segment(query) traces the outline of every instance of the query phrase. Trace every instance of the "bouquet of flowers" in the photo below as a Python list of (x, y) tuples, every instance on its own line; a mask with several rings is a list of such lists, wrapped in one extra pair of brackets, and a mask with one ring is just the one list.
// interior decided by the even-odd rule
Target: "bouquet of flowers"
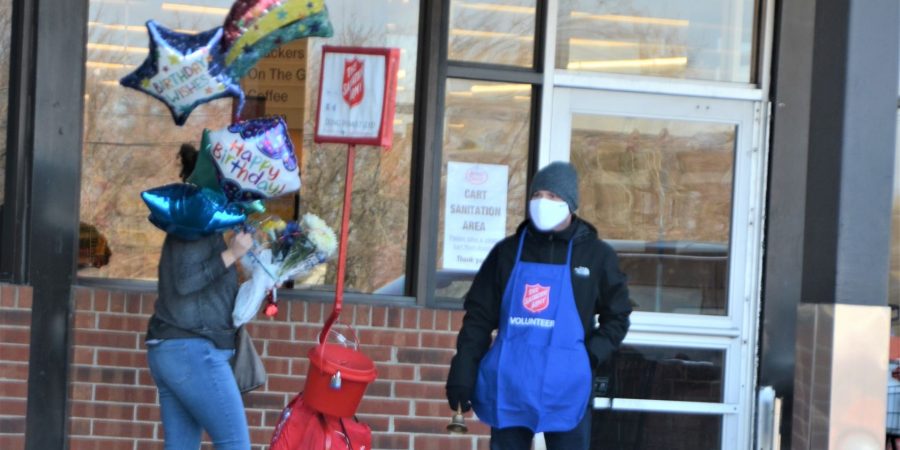
[(286, 222), (278, 218), (269, 218), (255, 225), (255, 246), (241, 260), (242, 266), (252, 275), (239, 288), (233, 312), (233, 320), (235, 328), (251, 320), (267, 295), (271, 295), (270, 304), (267, 308), (266, 314), (273, 317), (277, 312), (275, 289), (285, 281), (308, 273), (314, 268), (330, 259), (336, 251), (337, 243), (334, 231), (318, 216), (306, 213), (299, 222), (294, 221)]

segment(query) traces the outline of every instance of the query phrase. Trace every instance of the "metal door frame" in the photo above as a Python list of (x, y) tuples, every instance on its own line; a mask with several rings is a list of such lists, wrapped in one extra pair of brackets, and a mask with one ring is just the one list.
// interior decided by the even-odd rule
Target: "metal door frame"
[[(543, 166), (552, 161), (569, 159), (572, 120), (573, 114), (599, 115), (734, 124), (736, 128), (728, 273), (728, 312), (726, 316), (709, 316), (682, 314), (635, 312), (632, 317), (632, 327), (625, 342), (629, 344), (717, 349), (725, 352), (723, 403), (681, 402), (616, 398), (613, 409), (640, 411), (722, 415), (722, 448), (735, 448), (732, 443), (739, 442), (738, 448), (750, 448), (755, 412), (756, 360), (762, 260), (762, 239), (767, 159), (763, 144), (767, 131), (763, 102), (750, 95), (735, 99), (639, 92), (629, 92), (563, 87), (554, 87), (553, 92), (548, 136), (539, 152), (539, 165)], [(603, 407), (604, 399), (597, 399), (594, 407)]]

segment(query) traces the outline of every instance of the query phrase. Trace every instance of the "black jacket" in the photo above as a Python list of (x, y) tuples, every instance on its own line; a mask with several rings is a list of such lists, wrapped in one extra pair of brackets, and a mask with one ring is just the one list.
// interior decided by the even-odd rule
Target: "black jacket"
[[(585, 334), (585, 342), (594, 370), (609, 358), (624, 338), (629, 327), (629, 316), (632, 310), (628, 292), (626, 276), (620, 271), (616, 253), (610, 245), (601, 240), (593, 226), (573, 215), (573, 223), (561, 232), (542, 233), (527, 221), (520, 225), (515, 235), (506, 238), (495, 245), (481, 266), (464, 301), (465, 314), (457, 341), (457, 353), (452, 360), (447, 385), (474, 389), (479, 363), (491, 345), (493, 331), (499, 327), (502, 297), (515, 262), (520, 234), (527, 228), (522, 254), (522, 261), (561, 264), (566, 261), (568, 240), (573, 240), (572, 261), (572, 283), (576, 304)], [(594, 314), (599, 315), (599, 328), (594, 329)], [(576, 326), (576, 324), (557, 324), (557, 326)]]
[(227, 247), (221, 234), (215, 234), (192, 241), (183, 240), (171, 235), (166, 236), (161, 253), (159, 267), (158, 297), (155, 303), (153, 315), (148, 324), (147, 340), (176, 338), (203, 337), (211, 340), (217, 348), (233, 350), (236, 330), (233, 325), (232, 314), (238, 289), (238, 279), (235, 265), (226, 268), (221, 254)]

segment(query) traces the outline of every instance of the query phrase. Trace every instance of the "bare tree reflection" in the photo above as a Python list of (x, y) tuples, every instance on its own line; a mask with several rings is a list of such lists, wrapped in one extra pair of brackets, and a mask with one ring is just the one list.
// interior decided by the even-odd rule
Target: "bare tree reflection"
[[(581, 61), (595, 61), (648, 60), (653, 58), (688, 57), (686, 41), (687, 27), (669, 27), (637, 21), (597, 21), (603, 17), (653, 17), (654, 11), (638, 7), (631, 1), (601, 1), (564, 2), (559, 13), (559, 23), (561, 48), (557, 56), (557, 66), (563, 68)], [(599, 65), (598, 68), (578, 67), (584, 70), (595, 70), (665, 76), (678, 78), (685, 77), (686, 65), (607, 66)]]
[[(108, 4), (92, 3), (88, 42), (85, 82), (84, 141), (82, 163), (81, 221), (94, 227), (105, 236), (108, 249), (113, 249), (109, 263), (99, 268), (88, 265), (78, 272), (82, 275), (132, 279), (155, 279), (159, 250), (164, 236), (146, 220), (147, 212), (140, 198), (140, 192), (149, 188), (178, 181), (177, 151), (182, 142), (199, 142), (203, 128), (219, 128), (227, 124), (230, 118), (230, 102), (220, 101), (205, 104), (195, 110), (183, 127), (176, 126), (163, 103), (145, 94), (119, 86), (118, 79), (136, 68), (146, 57), (147, 33), (139, 27), (124, 28), (127, 10), (107, 9)], [(168, 28), (202, 30), (204, 25), (198, 19), (175, 14), (169, 14), (160, 19)]]
[(483, 3), (476, 8), (463, 2), (451, 2), (451, 11), (448, 50), (450, 60), (468, 61), (531, 67), (533, 63), (533, 54), (535, 26), (534, 0), (499, 1), (504, 9), (492, 11), (488, 5), (497, 2), (493, 1)]
[[(347, 290), (370, 292), (405, 273), (407, 234), (411, 172), (410, 163), (412, 148), (412, 120), (403, 121), (402, 116), (411, 112), (413, 103), (398, 94), (396, 123), (400, 121), (403, 125), (395, 126), (393, 147), (388, 150), (371, 147), (360, 147), (357, 152), (353, 183), (346, 280)], [(301, 210), (319, 215), (339, 232), (341, 218), (346, 170), (347, 149), (345, 145), (319, 145), (312, 142), (315, 123), (314, 114), (307, 114), (305, 128), (302, 159), (303, 187), (301, 193)], [(310, 73), (318, 74), (321, 69), (321, 45), (364, 46), (374, 47), (387, 46), (390, 37), (384, 23), (373, 23), (348, 10), (351, 5), (332, 5), (328, 9), (335, 20), (336, 35), (327, 41), (313, 40), (313, 48), (310, 54)], [(319, 77), (310, 77), (306, 88), (308, 104), (307, 111), (315, 111), (318, 93)], [(331, 285), (335, 284), (336, 260), (328, 264), (324, 284)], [(400, 68), (411, 74), (415, 72), (414, 63)], [(341, 27), (338, 22), (354, 25)], [(415, 48), (406, 48), (406, 52), (414, 52)]]
[[(508, 167), (507, 210), (505, 235), (512, 234), (525, 215), (530, 110), (530, 86), (522, 85), (451, 79), (447, 84), (444, 139), (442, 163), (441, 193), (446, 192), (447, 162), (461, 162), (503, 165)], [(436, 294), (442, 297), (461, 298), (469, 288), (469, 281), (460, 279), (445, 286), (438, 286)], [(437, 270), (443, 269), (444, 234), (439, 232)], [(441, 196), (438, 230), (444, 230), (446, 196)]]

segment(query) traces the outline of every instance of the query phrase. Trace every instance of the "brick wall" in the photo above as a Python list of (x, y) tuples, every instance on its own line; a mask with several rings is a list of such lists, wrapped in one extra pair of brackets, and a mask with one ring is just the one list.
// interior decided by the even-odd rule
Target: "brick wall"
[[(487, 450), (487, 427), (468, 416), (469, 436), (449, 436), (444, 429), (450, 416), (444, 397), (443, 386), (463, 312), (457, 311), (347, 304), (340, 321), (351, 324), (359, 336), (363, 352), (376, 361), (379, 377), (367, 390), (357, 416), (373, 428), (373, 449)], [(69, 441), (71, 450), (126, 450), (162, 449), (162, 435), (155, 388), (146, 365), (143, 334), (156, 295), (152, 292), (126, 292), (78, 287), (74, 289), (74, 341), (70, 379)], [(331, 304), (284, 301), (275, 320), (260, 316), (248, 326), (269, 373), (266, 386), (244, 397), (254, 450), (265, 449), (283, 406), (303, 387), (308, 366), (306, 352), (312, 347), (324, 317), (330, 312)], [(24, 443), (28, 366), (28, 349), (32, 294), (30, 287), (0, 284), (0, 450), (23, 449)], [(595, 438), (606, 448), (631, 448), (637, 436), (651, 435), (659, 446), (670, 438), (670, 448), (717, 449), (721, 419), (702, 416), (595, 412)], [(697, 373), (701, 368), (675, 366), (653, 372), (660, 376), (652, 384), (659, 392), (649, 398), (710, 401), (721, 396), (720, 375)], [(646, 398), (632, 391), (634, 379), (622, 376), (621, 397)], [(692, 430), (693, 440), (675, 439), (686, 430)], [(650, 448), (649, 440), (641, 438), (640, 448)], [(687, 389), (679, 382), (688, 380), (695, 389)], [(667, 389), (667, 381), (680, 385)], [(686, 444), (671, 447), (671, 442)]]
[[(462, 314), (457, 311), (347, 304), (342, 313), (340, 321), (351, 324), (359, 336), (362, 351), (376, 362), (379, 377), (368, 389), (358, 411), (359, 418), (373, 428), (373, 449), (419, 449), (470, 450), (487, 448), (487, 428), (475, 420), (469, 420), (470, 434), (466, 436), (449, 436), (445, 430), (451, 413), (446, 404), (443, 387)], [(153, 292), (120, 292), (80, 287), (75, 289), (74, 350), (70, 389), (70, 448), (74, 450), (97, 449), (110, 450), (163, 449), (156, 390), (147, 368), (142, 338), (155, 296)], [(331, 304), (282, 301), (278, 318), (259, 317), (248, 326), (269, 373), (266, 386), (244, 397), (254, 450), (265, 448), (282, 408), (303, 387), (308, 364), (306, 353), (312, 346), (325, 316), (330, 313)], [(25, 387), (3, 380), (4, 394), (14, 388), (21, 393), (18, 401), (0, 411), (24, 410)], [(0, 433), (20, 422), (24, 433), (24, 419), (1, 422)], [(7, 343), (6, 328), (14, 328), (4, 313), (1, 331)], [(22, 323), (27, 333), (27, 320), (21, 319), (15, 323)], [(28, 357), (26, 352), (10, 354)], [(9, 370), (4, 361), (2, 374)], [(3, 359), (8, 359), (4, 346)]]
[(30, 287), (5, 284), (0, 284), (0, 449), (22, 449), (24, 443), (29, 350), (31, 315), (31, 306), (32, 292)]

